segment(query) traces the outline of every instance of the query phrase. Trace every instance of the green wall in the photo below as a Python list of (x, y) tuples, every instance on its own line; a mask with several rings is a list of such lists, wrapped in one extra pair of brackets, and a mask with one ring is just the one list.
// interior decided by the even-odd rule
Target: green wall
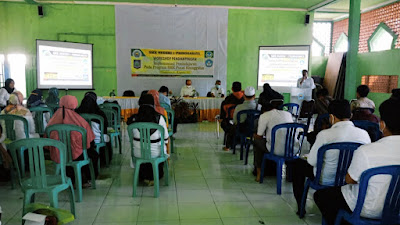
[[(396, 75), (400, 76), (400, 54), (400, 49), (396, 49), (392, 50), (378, 52), (362, 53), (358, 55), (358, 68), (357, 85), (361, 85), (361, 77), (364, 75)], [(370, 93), (368, 97), (375, 102), (377, 109), (378, 109), (381, 103), (390, 97), (391, 94), (381, 93)], [(376, 110), (376, 114), (380, 114), (378, 110)], [(400, 81), (396, 86), (399, 87)], [(400, 78), (399, 76), (399, 82)]]
[[(94, 86), (95, 90), (98, 95), (108, 95), (111, 90), (117, 88), (116, 79), (115, 15), (114, 17), (114, 6), (84, 5), (58, 4), (47, 4), (43, 6), (45, 15), (42, 19), (37, 14), (37, 5), (33, 5), (22, 3), (0, 2), (0, 53), (23, 53), (27, 55), (26, 75), (27, 77), (27, 89), (28, 95), (36, 86), (36, 39), (67, 41), (76, 42), (89, 43), (93, 44), (93, 64)], [(75, 90), (68, 93), (76, 96), (80, 101), (86, 91), (81, 91)], [(16, 81), (16, 86), (18, 89), (18, 81)], [(64, 90), (60, 93), (64, 96)]]
[(311, 66), (312, 76), (317, 76), (324, 77), (325, 75), (326, 68), (328, 59), (328, 57), (324, 56), (320, 56), (316, 57), (312, 57), (312, 61)]
[(274, 11), (252, 10), (230, 9), (228, 19), (228, 45), (227, 49), (228, 53), (227, 62), (227, 89), (231, 89), (229, 85), (236, 80), (242, 82), (242, 87), (251, 86), (257, 87), (258, 52), (259, 46), (288, 45), (310, 45), (312, 41), (312, 21), (309, 26), (304, 24), (304, 20), (306, 12), (288, 11)]

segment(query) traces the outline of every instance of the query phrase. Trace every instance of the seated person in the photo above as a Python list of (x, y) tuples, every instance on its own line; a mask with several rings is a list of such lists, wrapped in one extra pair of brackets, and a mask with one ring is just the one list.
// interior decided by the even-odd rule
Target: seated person
[(223, 88), (221, 88), (221, 81), (219, 80), (217, 80), (214, 87), (211, 90), (211, 97), (215, 97), (220, 98), (224, 97), (224, 95), (225, 93)]
[(125, 92), (124, 90), (123, 97), (135, 97), (135, 95), (134, 91), (130, 90), (126, 90)]
[[(264, 154), (268, 152), (271, 148), (272, 129), (277, 125), (285, 123), (293, 123), (293, 118), (291, 113), (274, 108), (272, 104), (266, 105), (268, 106), (263, 106), (263, 111), (265, 111), (260, 117), (258, 121), (258, 125), (257, 132), (254, 136), (254, 161), (256, 169), (257, 175), (256, 181), (259, 182), (260, 180), (261, 166)], [(277, 155), (283, 156), (285, 151), (285, 143), (286, 131), (282, 130), (278, 130), (276, 135), (275, 144), (274, 154)]]
[(267, 83), (266, 82), (263, 86), (263, 92), (260, 94), (258, 102), (261, 106), (267, 106), (273, 100), (281, 99), (282, 100), (284, 99), (283, 95), (282, 95), (271, 88), (269, 84)]
[[(17, 91), (18, 92), (15, 92), (10, 95), (9, 104), (5, 107), (1, 113), (2, 114), (6, 114), (22, 116), (23, 117), (27, 120), (29, 128), (29, 137), (32, 138), (39, 138), (39, 134), (36, 133), (35, 129), (35, 125), (31, 112), (26, 108), (22, 105), (23, 100), (23, 96), (21, 92)], [(16, 121), (14, 125), (14, 128), (16, 139), (17, 140), (26, 138), (26, 136), (24, 128), (22, 121)], [(5, 128), (5, 124), (3, 120), (2, 123), (3, 128)]]
[(397, 89), (393, 89), (392, 92), (391, 98), (396, 100), (399, 99), (400, 99), (400, 88), (395, 88)]
[[(302, 195), (304, 190), (304, 185), (306, 177), (313, 179), (316, 172), (318, 149), (327, 144), (339, 142), (352, 142), (364, 144), (368, 144), (371, 143), (370, 137), (366, 131), (356, 127), (354, 125), (350, 120), (351, 115), (349, 102), (346, 100), (335, 100), (330, 103), (328, 110), (330, 115), (330, 122), (333, 126), (331, 128), (323, 130), (317, 135), (316, 140), (307, 157), (307, 161), (302, 159), (298, 159), (293, 162), (293, 192), (297, 202), (299, 213)], [(333, 150), (326, 153), (324, 159), (324, 166), (322, 174), (323, 179), (322, 184), (327, 185), (333, 185), (336, 173), (338, 155), (338, 151), (333, 152)]]
[(308, 71), (306, 70), (302, 70), (302, 77), (298, 79), (297, 83), (297, 87), (299, 88), (306, 89), (306, 88), (315, 89), (316, 87), (313, 78), (309, 77), (308, 76)]
[[(76, 97), (69, 95), (65, 95), (60, 100), (60, 107), (49, 121), (48, 126), (56, 124), (69, 124), (79, 126), (85, 129), (87, 133), (87, 141), (86, 145), (87, 149), (87, 153), (93, 164), (95, 172), (95, 176), (97, 177), (98, 173), (97, 163), (98, 155), (94, 147), (94, 142), (95, 136), (91, 127), (88, 122), (79, 115), (75, 110), (78, 104)], [(73, 160), (83, 160), (82, 136), (78, 133), (71, 133), (71, 146), (72, 156)], [(84, 166), (82, 170), (82, 182), (84, 187), (89, 187), (91, 186), (89, 166)], [(59, 151), (51, 151), (51, 159), (58, 163), (59, 161)], [(74, 175), (73, 171), (68, 166), (67, 171), (67, 176), (71, 177), (72, 181), (74, 181)], [(49, 138), (59, 140), (59, 136), (57, 132), (52, 132)]]
[[(111, 162), (112, 156), (112, 150), (111, 152), (112, 147), (111, 145), (109, 136), (105, 134), (107, 134), (108, 122), (107, 118), (105, 114), (100, 108), (97, 104), (96, 99), (97, 101), (97, 96), (94, 92), (89, 91), (85, 95), (81, 102), (81, 105), (74, 111), (80, 114), (94, 114), (98, 115), (102, 117), (104, 121), (103, 128), (104, 126), (104, 139), (107, 143), (109, 151), (109, 158)], [(94, 141), (96, 144), (101, 142), (101, 135), (100, 124), (99, 126), (100, 121), (95, 121), (91, 123), (91, 127), (93, 132), (95, 136)], [(105, 155), (100, 155), (101, 159), (105, 160)], [(106, 151), (100, 151), (101, 154), (102, 154)]]
[(186, 79), (186, 85), (181, 88), (180, 96), (183, 97), (194, 97), (196, 94), (197, 93), (195, 89), (192, 85), (192, 81), (188, 79), (187, 81)]
[(146, 95), (147, 94), (149, 90), (145, 90), (141, 92), (141, 96)]
[(2, 126), (0, 124), (0, 160), (2, 164), (0, 167), (0, 182), (4, 182), (10, 180), (10, 172), (9, 170), (12, 164), (12, 159), (10, 155), (6, 149), (6, 147), (4, 143), (6, 137), (5, 136), (3, 132)]
[[(220, 117), (223, 121), (223, 123), (226, 122), (230, 122), (228, 121), (224, 121), (225, 119), (234, 117), (233, 116), (233, 112), (232, 110), (231, 115), (228, 115), (228, 109), (233, 106), (237, 106), (238, 104), (242, 104), (244, 101), (244, 94), (242, 90), (241, 89), (241, 83), (236, 81), (237, 82), (233, 82), (232, 87), (232, 89), (233, 93), (226, 97), (224, 101), (221, 103), (220, 116)], [(224, 130), (224, 126), (221, 122), (221, 126)]]
[[(317, 191), (314, 195), (314, 199), (323, 216), (328, 224), (334, 224), (339, 208), (350, 212), (354, 210), (357, 200), (359, 187), (358, 182), (360, 182), (361, 174), (365, 171), (372, 168), (377, 167), (393, 165), (400, 165), (400, 153), (398, 155), (400, 143), (400, 112), (400, 99), (389, 99), (382, 103), (379, 109), (381, 117), (380, 126), (384, 137), (378, 141), (370, 144), (361, 146), (354, 154), (346, 176), (346, 181), (347, 185), (340, 187), (335, 187)], [(362, 217), (373, 218), (381, 218), (387, 191), (389, 180), (381, 176), (374, 176), (369, 182), (368, 188), (361, 215)]]
[(213, 97), (212, 93), (211, 92), (207, 92), (207, 97)]
[(58, 109), (59, 105), (59, 93), (58, 89), (54, 87), (55, 88), (50, 88), (48, 92), (48, 96), (45, 100), (46, 105), (51, 108), (52, 108), (54, 112)]
[(255, 90), (254, 88), (249, 86), (245, 90), (244, 95), (245, 93), (245, 101), (241, 104), (237, 105), (234, 111), (233, 118), (234, 123), (227, 132), (226, 142), (226, 146), (224, 148), (225, 151), (229, 151), (229, 149), (232, 144), (233, 138), (235, 137), (236, 127), (239, 124), (243, 124), (246, 120), (246, 115), (241, 115), (240, 120), (241, 121), (237, 121), (237, 115), (240, 111), (252, 109), (256, 109), (257, 103), (256, 105), (255, 96)]
[[(27, 106), (28, 108), (37, 107), (47, 107), (47, 106), (42, 100), (42, 91), (39, 89), (35, 89), (30, 95), (27, 101)], [(50, 113), (43, 113), (43, 127), (46, 127), (48, 122), (50, 119)], [(32, 112), (32, 115), (34, 119), (35, 117), (35, 112)]]
[(317, 100), (316, 98), (315, 105), (315, 110), (318, 115), (327, 114), (328, 112), (328, 108), (331, 101), (332, 103), (333, 99), (329, 94), (328, 90), (324, 88), (323, 88), (319, 90), (318, 90), (316, 94)]
[(352, 100), (351, 109), (353, 111), (357, 108), (362, 108), (371, 109), (372, 111), (375, 109), (375, 105), (373, 101), (367, 98), (368, 95), (370, 91), (369, 87), (366, 85), (361, 85), (357, 87), (357, 100), (353, 101)]
[(158, 92), (159, 92), (159, 96), (160, 104), (165, 104), (169, 105), (170, 109), (171, 107), (171, 102), (169, 98), (168, 97), (169, 90), (168, 87), (164, 86), (161, 86)]
[[(160, 156), (160, 143), (161, 145), (160, 138), (164, 138), (166, 145), (169, 137), (166, 122), (162, 116), (155, 109), (154, 99), (151, 94), (147, 94), (140, 97), (139, 102), (139, 109), (138, 114), (134, 115), (128, 119), (128, 125), (137, 122), (150, 122), (155, 123), (161, 125), (164, 129), (164, 137), (160, 137), (160, 131), (153, 131), (150, 137), (152, 141), (151, 146), (151, 157), (155, 158)], [(140, 164), (139, 180), (144, 180), (148, 185), (153, 185), (154, 183), (153, 171), (151, 163)], [(134, 156), (139, 158), (141, 157), (140, 136), (139, 130), (135, 129), (133, 133)], [(163, 163), (159, 163), (159, 178), (161, 179), (164, 174), (163, 167)], [(164, 145), (164, 153), (167, 154), (166, 147)], [(131, 164), (133, 168), (136, 165)]]
[(5, 86), (0, 89), (0, 110), (3, 110), (7, 105), (7, 101), (9, 100), (10, 96), (15, 90), (14, 86), (15, 84), (14, 80), (9, 78), (5, 81)]

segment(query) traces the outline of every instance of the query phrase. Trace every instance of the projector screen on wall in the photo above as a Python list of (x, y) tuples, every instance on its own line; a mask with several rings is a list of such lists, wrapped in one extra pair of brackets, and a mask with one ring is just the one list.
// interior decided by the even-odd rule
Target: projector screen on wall
[(60, 89), (93, 89), (92, 58), (92, 50), (93, 46), (92, 44), (88, 44), (65, 42), (53, 41), (37, 40), (37, 78), (38, 88), (45, 89), (56, 87)]
[(286, 91), (292, 87), (296, 87), (297, 81), (302, 75), (302, 70), (308, 70), (309, 66), (309, 58), (310, 46), (260, 46), (259, 49), (258, 80), (258, 88), (261, 89), (265, 83), (269, 83), (271, 87), (273, 87), (279, 91), (283, 92)]

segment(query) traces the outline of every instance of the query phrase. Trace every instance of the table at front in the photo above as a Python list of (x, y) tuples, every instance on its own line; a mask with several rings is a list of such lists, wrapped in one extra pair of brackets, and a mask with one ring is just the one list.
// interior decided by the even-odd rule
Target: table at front
[[(191, 103), (198, 103), (200, 113), (199, 117), (199, 121), (207, 120), (211, 122), (215, 120), (216, 115), (219, 115), (220, 111), (220, 106), (224, 98), (215, 98), (199, 97), (197, 98), (184, 98), (184, 101)], [(138, 100), (139, 102), (139, 97), (103, 97), (104, 100), (116, 100), (122, 108), (121, 113), (125, 120), (126, 120), (132, 115), (137, 113), (139, 108)]]

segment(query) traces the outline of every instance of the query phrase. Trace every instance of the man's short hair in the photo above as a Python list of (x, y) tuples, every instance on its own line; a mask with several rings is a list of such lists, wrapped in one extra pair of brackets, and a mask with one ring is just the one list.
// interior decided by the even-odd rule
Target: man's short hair
[(396, 135), (400, 135), (400, 116), (399, 118), (400, 110), (400, 101), (399, 99), (389, 98), (389, 99), (385, 101), (380, 105), (379, 110), (381, 118), (385, 123), (387, 128), (392, 134)]
[(235, 92), (241, 91), (242, 89), (241, 83), (237, 81), (236, 81), (234, 82), (233, 82), (232, 86), (232, 90)]
[(351, 117), (351, 113), (350, 104), (348, 100), (335, 100), (331, 102), (328, 108), (329, 115), (330, 114), (332, 114), (339, 119), (350, 119)]
[(361, 85), (357, 87), (357, 93), (358, 93), (360, 97), (367, 97), (370, 91), (369, 87), (366, 85)]
[(185, 83), (192, 80), (190, 80), (190, 79), (186, 79)]
[(321, 89), (316, 92), (316, 96), (318, 97), (322, 96), (325, 97), (329, 95), (329, 93), (327, 89), (325, 88), (323, 88)]
[(217, 82), (221, 83), (221, 80), (216, 80), (216, 83), (219, 83)]
[(159, 90), (159, 92), (164, 93), (164, 92), (168, 93), (169, 91), (168, 87), (164, 86), (161, 86)]
[(308, 70), (305, 69), (301, 71), (303, 72), (301, 73), (306, 72), (308, 73)]

